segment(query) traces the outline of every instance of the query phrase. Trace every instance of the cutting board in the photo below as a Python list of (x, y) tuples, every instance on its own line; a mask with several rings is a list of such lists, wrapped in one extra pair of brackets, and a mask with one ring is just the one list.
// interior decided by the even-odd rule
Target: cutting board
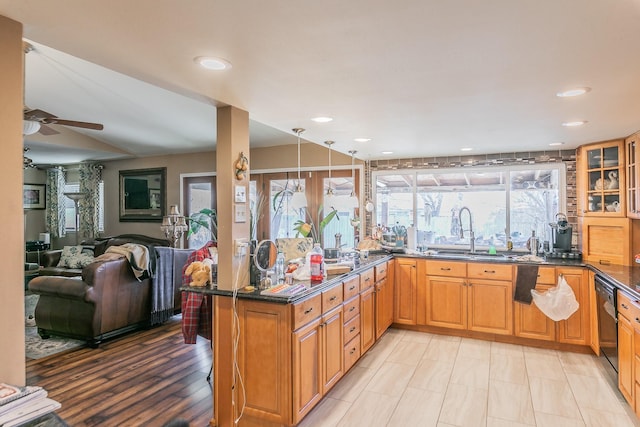
[(339, 264), (326, 264), (325, 266), (327, 274), (328, 275), (338, 275), (350, 272), (351, 270), (351, 265)]

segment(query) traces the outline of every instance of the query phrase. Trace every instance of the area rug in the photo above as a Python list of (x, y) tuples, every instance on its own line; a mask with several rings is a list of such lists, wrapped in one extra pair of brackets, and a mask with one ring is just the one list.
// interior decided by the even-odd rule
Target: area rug
[(85, 341), (53, 336), (48, 339), (44, 340), (37, 334), (37, 327), (34, 314), (39, 295), (29, 294), (25, 296), (25, 329), (26, 357), (30, 359), (38, 359), (85, 345)]

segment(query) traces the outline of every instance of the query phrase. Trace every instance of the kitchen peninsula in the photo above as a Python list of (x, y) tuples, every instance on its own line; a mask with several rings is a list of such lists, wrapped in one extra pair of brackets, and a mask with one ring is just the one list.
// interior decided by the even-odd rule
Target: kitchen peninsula
[[(441, 256), (411, 256), (403, 254), (381, 254), (370, 256), (368, 261), (349, 273), (330, 277), (322, 283), (309, 285), (305, 291), (287, 298), (260, 295), (259, 291), (247, 292), (239, 291), (236, 306), (239, 334), (237, 365), (242, 381), (235, 390), (238, 414), (243, 410), (239, 425), (256, 426), (292, 426), (298, 424), (306, 415), (390, 326), (428, 332), (468, 337), (585, 353), (599, 353), (593, 280), (595, 273), (609, 275), (619, 288), (636, 299), (640, 298), (640, 274), (635, 267), (607, 266), (595, 267), (577, 260), (551, 260), (540, 264), (536, 289), (545, 290), (555, 285), (558, 275), (562, 274), (574, 291), (581, 307), (569, 319), (554, 323), (535, 307), (513, 302), (513, 291), (519, 262), (502, 258), (492, 260)], [(233, 293), (212, 288), (188, 288), (184, 291), (212, 294), (216, 298), (230, 299)], [(244, 408), (240, 408), (243, 394), (246, 398)]]

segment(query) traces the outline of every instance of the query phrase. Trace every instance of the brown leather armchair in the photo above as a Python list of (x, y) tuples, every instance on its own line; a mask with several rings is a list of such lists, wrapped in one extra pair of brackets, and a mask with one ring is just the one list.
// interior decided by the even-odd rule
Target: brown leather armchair
[[(40, 296), (35, 311), (35, 316), (38, 332), (42, 338), (47, 338), (51, 335), (59, 335), (88, 341), (90, 345), (96, 347), (104, 339), (149, 325), (151, 298), (151, 278), (146, 273), (139, 282), (135, 277), (127, 259), (118, 254), (106, 253), (97, 260), (83, 268), (80, 277), (48, 276), (36, 277), (29, 282), (29, 290)], [(110, 246), (126, 243), (138, 243), (148, 246), (151, 260), (155, 251), (155, 246), (170, 246), (169, 241), (137, 235), (122, 235), (117, 237), (95, 240), (95, 255), (100, 255)]]

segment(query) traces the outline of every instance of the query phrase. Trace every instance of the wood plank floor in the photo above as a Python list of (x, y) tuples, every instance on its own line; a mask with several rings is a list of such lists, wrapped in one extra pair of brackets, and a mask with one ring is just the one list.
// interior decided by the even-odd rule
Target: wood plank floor
[(92, 426), (161, 426), (170, 419), (184, 418), (193, 426), (207, 426), (212, 417), (212, 388), (206, 380), (212, 361), (210, 342), (200, 337), (195, 345), (183, 344), (180, 317), (176, 316), (162, 326), (134, 333), (105, 342), (98, 349), (82, 348), (36, 360), (27, 360), (27, 384), (43, 386), (48, 392), (49, 397), (61, 403), (62, 407), (57, 412), (71, 427)]

